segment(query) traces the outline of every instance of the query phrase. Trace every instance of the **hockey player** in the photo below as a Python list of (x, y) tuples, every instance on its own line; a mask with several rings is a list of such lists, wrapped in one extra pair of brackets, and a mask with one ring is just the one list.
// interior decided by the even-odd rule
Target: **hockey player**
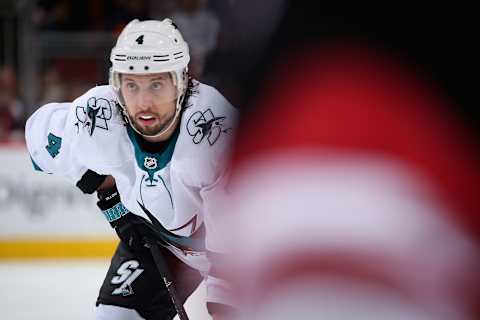
[[(26, 125), (26, 137), (28, 150), (37, 170), (62, 176), (86, 193), (98, 192), (98, 205), (121, 239), (101, 289), (97, 302), (96, 319), (172, 319), (177, 312), (171, 298), (182, 305), (203, 278), (207, 278), (208, 302), (221, 302), (216, 298), (214, 280), (207, 275), (209, 266), (204, 248), (205, 233), (209, 234), (208, 212), (212, 201), (211, 196), (221, 185), (225, 170), (224, 163), (235, 122), (236, 112), (230, 103), (215, 89), (188, 77), (189, 48), (171, 19), (160, 21), (132, 21), (122, 31), (110, 56), (111, 64), (109, 85), (97, 86), (70, 103), (51, 103), (42, 107), (29, 118)], [(166, 274), (159, 275), (160, 264), (167, 264)], [(175, 284), (176, 290), (172, 297), (171, 284)]]

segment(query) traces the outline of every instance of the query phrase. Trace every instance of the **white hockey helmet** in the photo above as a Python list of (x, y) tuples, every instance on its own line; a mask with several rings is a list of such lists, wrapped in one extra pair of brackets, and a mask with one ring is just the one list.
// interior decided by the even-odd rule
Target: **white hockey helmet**
[(123, 29), (118, 38), (116, 44), (111, 51), (110, 60), (112, 64), (110, 71), (109, 82), (116, 92), (118, 96), (120, 104), (127, 119), (134, 130), (143, 135), (136, 129), (128, 115), (125, 108), (125, 104), (120, 90), (121, 86), (120, 74), (141, 74), (170, 73), (177, 89), (176, 112), (175, 116), (170, 125), (159, 133), (153, 136), (159, 136), (168, 130), (175, 121), (180, 113), (181, 107), (188, 83), (188, 64), (190, 60), (188, 44), (184, 41), (183, 37), (171, 19), (165, 19), (161, 21), (153, 20), (141, 21), (134, 19)]

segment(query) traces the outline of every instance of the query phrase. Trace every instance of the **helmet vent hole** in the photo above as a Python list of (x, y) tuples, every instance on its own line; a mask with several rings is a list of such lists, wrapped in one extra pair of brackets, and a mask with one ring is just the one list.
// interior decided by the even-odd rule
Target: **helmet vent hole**
[(174, 39), (175, 43), (178, 43), (178, 39), (176, 38)]
[(132, 70), (135, 68), (132, 66), (130, 66), (129, 69)]
[(149, 70), (149, 67), (147, 66), (144, 67), (145, 70)]

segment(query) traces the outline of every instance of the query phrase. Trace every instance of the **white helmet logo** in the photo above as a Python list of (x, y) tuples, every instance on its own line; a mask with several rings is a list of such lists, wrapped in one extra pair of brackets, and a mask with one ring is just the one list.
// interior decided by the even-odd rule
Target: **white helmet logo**
[(150, 60), (151, 58), (151, 56), (127, 56), (126, 60)]

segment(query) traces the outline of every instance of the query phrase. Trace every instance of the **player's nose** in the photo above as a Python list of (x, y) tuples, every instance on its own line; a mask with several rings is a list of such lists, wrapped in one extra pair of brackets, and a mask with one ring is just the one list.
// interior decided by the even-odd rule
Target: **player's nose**
[(153, 105), (153, 97), (151, 93), (146, 90), (139, 95), (138, 100), (138, 107), (143, 111), (150, 109)]

